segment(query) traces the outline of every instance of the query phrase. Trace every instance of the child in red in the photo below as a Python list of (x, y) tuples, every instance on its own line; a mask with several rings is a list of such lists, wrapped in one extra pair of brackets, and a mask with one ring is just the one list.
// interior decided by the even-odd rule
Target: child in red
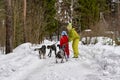
[(62, 34), (60, 35), (62, 35), (60, 39), (60, 47), (66, 46), (65, 47), (65, 49), (66, 57), (69, 58), (69, 48), (68, 41), (68, 37), (66, 31), (62, 31)]

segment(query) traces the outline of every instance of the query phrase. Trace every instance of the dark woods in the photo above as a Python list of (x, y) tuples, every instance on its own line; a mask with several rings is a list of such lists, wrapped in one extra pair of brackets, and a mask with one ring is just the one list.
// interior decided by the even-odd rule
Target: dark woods
[[(92, 35), (97, 36), (95, 34), (99, 35), (104, 35), (102, 34), (99, 33), (105, 33), (103, 34), (106, 35), (105, 31), (113, 31), (114, 33), (114, 39), (116, 40), (120, 33), (119, 22), (119, 2), (114, 2), (114, 0), (61, 0), (63, 1), (59, 0), (0, 0), (0, 49), (2, 49), (6, 50), (6, 54), (13, 51), (12, 50), (12, 49), (21, 44), (27, 42), (35, 43), (36, 44), (40, 44), (45, 39), (53, 40), (53, 38), (59, 40), (60, 34), (62, 30), (65, 30), (66, 26), (66, 25), (68, 22), (72, 22), (73, 26), (77, 31), (79, 34), (80, 32), (83, 37), (85, 35), (81, 33), (86, 29), (90, 29), (95, 33)], [(96, 29), (97, 31), (98, 33), (96, 33)]]

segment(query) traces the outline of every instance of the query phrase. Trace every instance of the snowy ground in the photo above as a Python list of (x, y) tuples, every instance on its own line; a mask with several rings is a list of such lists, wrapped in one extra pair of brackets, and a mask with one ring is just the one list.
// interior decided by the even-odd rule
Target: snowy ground
[[(89, 45), (87, 46), (83, 45), (79, 45), (79, 49), (80, 53), (79, 58), (77, 59), (72, 58), (73, 54), (73, 53), (70, 42), (70, 52), (71, 53), (70, 57), (68, 61), (63, 63), (57, 63), (56, 65), (54, 56), (53, 54), (51, 58), (46, 57), (46, 59), (39, 59), (38, 54), (38, 52), (33, 50), (37, 47), (41, 47), (41, 45), (33, 45), (30, 43), (27, 43), (23, 44), (14, 49), (13, 53), (7, 54), (9, 55), (4, 55), (0, 54), (0, 80), (120, 80), (120, 47), (118, 46), (107, 46), (98, 44), (94, 45)], [(46, 45), (56, 43), (45, 40), (43, 44), (45, 44)], [(48, 48), (47, 50), (47, 54), (49, 52)]]

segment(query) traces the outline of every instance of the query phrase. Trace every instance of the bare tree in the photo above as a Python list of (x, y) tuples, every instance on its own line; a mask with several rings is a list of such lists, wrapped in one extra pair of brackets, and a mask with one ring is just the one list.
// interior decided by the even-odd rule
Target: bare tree
[(11, 0), (5, 0), (6, 12), (6, 54), (7, 54), (11, 52), (12, 52), (12, 39), (13, 38), (12, 34), (13, 36), (12, 31), (12, 13)]
[(24, 42), (28, 41), (25, 39), (27, 39), (26, 32), (26, 2), (27, 4), (26, 0), (24, 0), (24, 10), (23, 11), (24, 21), (23, 32), (24, 30), (23, 34), (24, 40), (23, 38)]

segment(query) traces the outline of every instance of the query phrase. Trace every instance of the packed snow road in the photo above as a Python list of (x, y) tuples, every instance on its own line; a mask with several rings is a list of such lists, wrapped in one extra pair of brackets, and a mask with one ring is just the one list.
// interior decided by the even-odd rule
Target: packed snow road
[(89, 67), (89, 66), (84, 65), (84, 64), (81, 60), (77, 59), (76, 60), (71, 58), (68, 62), (61, 63), (57, 63), (56, 65), (55, 60), (56, 59), (48, 58), (50, 59), (41, 60), (43, 61), (41, 65), (40, 63), (37, 68), (27, 76), (24, 80), (35, 80), (33, 79), (38, 80), (85, 80), (85, 75), (91, 74), (92, 72), (90, 68)]
[[(119, 80), (120, 78), (120, 48), (119, 46), (115, 46), (99, 45), (98, 44), (94, 45), (79, 45), (79, 49), (80, 53), (79, 58), (76, 59), (72, 58), (73, 54), (72, 48), (71, 47), (71, 43), (69, 44), (70, 48), (70, 57), (68, 61), (63, 63), (55, 63), (55, 58), (54, 53), (51, 58), (47, 57), (45, 58), (47, 59), (39, 59), (39, 56), (38, 51), (34, 51), (34, 50), (36, 47), (40, 47), (42, 45), (33, 45), (30, 43), (27, 43), (23, 44), (14, 49), (13, 53), (6, 55), (1, 54), (0, 57), (0, 80)], [(45, 45), (52, 44), (54, 43), (46, 41), (44, 43)], [(47, 54), (49, 51), (50, 50), (47, 50)]]

